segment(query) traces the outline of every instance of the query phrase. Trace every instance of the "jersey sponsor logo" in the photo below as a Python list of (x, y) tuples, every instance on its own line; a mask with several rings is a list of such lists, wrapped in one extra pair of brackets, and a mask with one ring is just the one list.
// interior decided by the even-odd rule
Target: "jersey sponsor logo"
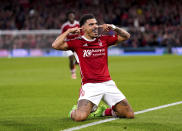
[(83, 57), (90, 57), (92, 55), (92, 51), (90, 50), (83, 50), (83, 54), (84, 52)]
[(83, 50), (83, 57), (97, 56), (101, 55), (105, 55), (106, 53), (105, 54), (105, 49), (92, 49), (90, 50)]

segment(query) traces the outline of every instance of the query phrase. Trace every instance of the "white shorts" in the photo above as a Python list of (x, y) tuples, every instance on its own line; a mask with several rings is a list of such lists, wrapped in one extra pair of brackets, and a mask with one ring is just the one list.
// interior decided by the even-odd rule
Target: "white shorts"
[(69, 57), (70, 56), (74, 55), (72, 51), (70, 50), (66, 50), (68, 51), (64, 51), (64, 55)]
[(80, 95), (79, 100), (85, 99), (90, 101), (96, 105), (97, 107), (102, 99), (103, 99), (103, 101), (111, 107), (115, 105), (119, 102), (125, 99), (126, 98), (123, 94), (117, 87), (114, 81), (112, 80), (110, 80), (105, 82), (99, 83), (87, 83), (82, 86), (80, 90)]

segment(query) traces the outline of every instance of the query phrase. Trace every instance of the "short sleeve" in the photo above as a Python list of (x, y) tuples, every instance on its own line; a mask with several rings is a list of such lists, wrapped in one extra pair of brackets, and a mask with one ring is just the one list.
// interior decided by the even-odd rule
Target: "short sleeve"
[(117, 34), (113, 34), (115, 35), (110, 35), (104, 36), (104, 38), (107, 42), (108, 47), (109, 46), (113, 45), (118, 41), (118, 37)]
[(68, 49), (73, 51), (77, 51), (75, 50), (77, 49), (79, 45), (78, 46), (78, 41), (74, 39), (75, 40), (67, 40), (66, 42), (68, 45)]

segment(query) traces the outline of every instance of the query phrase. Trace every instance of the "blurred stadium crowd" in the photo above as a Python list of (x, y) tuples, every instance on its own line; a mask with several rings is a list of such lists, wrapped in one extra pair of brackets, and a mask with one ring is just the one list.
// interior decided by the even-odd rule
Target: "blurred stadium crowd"
[[(111, 23), (123, 27), (127, 28), (132, 35), (131, 39), (125, 42), (122, 46), (127, 47), (149, 47), (182, 46), (182, 1), (166, 0), (52, 0), (9, 0), (1, 0), (0, 9), (0, 30), (17, 30), (50, 29), (60, 29), (62, 24), (66, 21), (65, 15), (68, 10), (74, 10), (78, 19), (85, 13), (94, 13), (98, 19), (100, 23)], [(49, 47), (51, 41), (55, 40), (55, 35), (49, 36), (36, 36), (32, 35), (30, 36), (24, 36), (26, 37), (18, 36), (15, 37), (11, 36), (0, 36), (0, 43), (0, 48), (8, 49), (9, 48), (22, 48), (20, 47), (29, 48), (44, 48)], [(15, 41), (15, 47), (13, 47), (9, 44), (13, 41)], [(28, 38), (31, 38), (31, 43), (33, 43), (29, 45), (26, 43), (30, 42)]]

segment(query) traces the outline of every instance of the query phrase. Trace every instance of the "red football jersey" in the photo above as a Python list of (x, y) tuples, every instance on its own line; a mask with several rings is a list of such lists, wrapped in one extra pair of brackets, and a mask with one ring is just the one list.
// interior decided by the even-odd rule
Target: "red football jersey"
[(75, 51), (78, 56), (80, 68), (80, 71), (82, 80), (82, 84), (89, 83), (95, 83), (104, 82), (110, 80), (112, 80), (111, 79), (108, 68), (108, 54), (107, 50), (109, 46), (115, 44), (118, 39), (116, 34), (111, 36), (99, 36), (99, 37), (92, 40), (89, 40), (87, 39), (83, 36), (67, 41), (67, 43), (69, 47), (70, 50)]
[[(63, 24), (61, 28), (61, 34), (68, 30), (69, 28), (80, 27), (79, 22), (75, 20), (73, 24), (72, 24), (68, 21)], [(79, 36), (77, 34), (75, 35), (76, 34), (71, 34), (71, 32), (67, 37), (67, 39), (72, 39)]]

